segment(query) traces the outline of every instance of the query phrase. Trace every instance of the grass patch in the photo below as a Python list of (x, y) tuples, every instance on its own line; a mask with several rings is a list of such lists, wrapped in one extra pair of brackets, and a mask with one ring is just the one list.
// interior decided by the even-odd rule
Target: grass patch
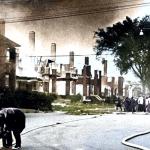
[(84, 104), (81, 102), (77, 102), (71, 103), (73, 102), (68, 103), (67, 101), (67, 104), (64, 104), (64, 102), (62, 103), (61, 104), (59, 100), (59, 103), (56, 103), (56, 102), (52, 104), (53, 106), (53, 110), (56, 111), (62, 111), (68, 113), (66, 114), (79, 115), (94, 115), (98, 114), (111, 113), (115, 111), (114, 105), (112, 104), (105, 103), (95, 104)]

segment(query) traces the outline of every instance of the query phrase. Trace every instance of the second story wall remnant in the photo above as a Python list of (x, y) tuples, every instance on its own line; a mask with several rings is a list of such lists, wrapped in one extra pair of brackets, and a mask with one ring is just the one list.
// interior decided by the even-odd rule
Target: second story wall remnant
[(15, 89), (16, 81), (16, 55), (17, 55), (16, 51), (16, 47), (19, 47), (20, 45), (12, 41), (4, 36), (5, 34), (5, 23), (4, 21), (0, 21), (0, 52), (0, 83), (0, 88), (3, 89), (8, 88), (12, 91), (16, 90)]

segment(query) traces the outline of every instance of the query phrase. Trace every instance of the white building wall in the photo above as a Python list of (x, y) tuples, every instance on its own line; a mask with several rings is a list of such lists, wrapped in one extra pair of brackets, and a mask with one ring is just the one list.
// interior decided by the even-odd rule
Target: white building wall
[(39, 84), (39, 89), (38, 90), (39, 92), (43, 92), (43, 83), (41, 81)]
[(52, 93), (52, 79), (50, 79), (49, 84), (49, 93)]
[(81, 84), (77, 84), (76, 87), (76, 94), (78, 94), (78, 93), (82, 95), (83, 95), (83, 85)]
[(66, 95), (66, 81), (57, 81), (56, 84), (57, 90), (56, 88), (57, 91), (55, 92), (59, 95)]

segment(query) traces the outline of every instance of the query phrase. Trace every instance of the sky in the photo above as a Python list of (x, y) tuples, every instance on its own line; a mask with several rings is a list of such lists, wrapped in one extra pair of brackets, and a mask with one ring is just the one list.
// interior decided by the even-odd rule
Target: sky
[[(145, 15), (149, 15), (150, 5), (144, 5), (144, 3), (150, 3), (150, 0), (136, 0), (130, 1), (124, 0), (119, 1), (119, 0), (106, 1), (100, 0), (96, 0), (94, 5), (92, 0), (57, 0), (56, 3), (52, 3), (49, 0), (49, 5), (40, 6), (45, 7), (52, 6), (48, 13), (53, 16), (58, 16), (64, 14), (73, 14), (77, 11), (82, 13), (82, 11), (86, 12), (91, 11), (98, 9), (107, 4), (110, 8), (112, 2), (114, 6), (120, 5), (118, 6), (126, 5), (126, 3), (122, 3), (120, 2), (125, 1), (130, 4), (134, 3), (136, 4), (143, 3), (142, 7), (138, 7), (130, 9), (124, 9), (116, 11), (110, 11), (102, 12), (91, 14), (75, 16), (66, 17), (41, 20), (34, 21), (18, 22), (11, 22), (6, 23), (6, 36), (21, 45), (21, 50), (20, 50), (23, 55), (30, 55), (31, 53), (28, 47), (28, 37), (29, 31), (35, 31), (36, 39), (36, 51), (33, 55), (50, 55), (50, 51), (51, 43), (56, 43), (57, 47), (57, 55), (61, 55), (63, 54), (68, 55), (70, 51), (74, 51), (76, 55), (80, 54), (89, 56), (92, 69), (92, 74), (96, 70), (103, 70), (101, 63), (101, 60), (99, 61), (96, 60), (94, 55), (88, 55), (90, 54), (94, 54), (93, 50), (93, 46), (95, 42), (94, 35), (94, 33), (98, 28), (102, 28), (113, 25), (112, 24), (125, 19), (125, 16), (129, 16), (132, 18)], [(18, 18), (22, 17), (25, 19), (29, 19), (28, 15), (34, 16), (38, 15), (34, 12), (40, 12), (41, 16), (47, 14), (47, 12), (42, 9), (42, 11), (35, 8), (31, 9), (30, 2), (27, 7), (26, 5), (21, 5), (17, 3), (14, 4), (12, 3), (5, 8), (6, 4), (4, 6), (0, 5), (1, 9), (0, 10), (5, 13), (0, 13), (0, 17), (5, 17), (8, 21), (12, 20), (7, 18)], [(101, 58), (108, 59), (108, 76), (119, 76), (119, 72), (117, 68), (113, 65), (113, 57), (109, 55), (102, 55)], [(84, 64), (84, 57), (75, 57), (75, 66), (79, 69), (79, 73)], [(69, 58), (67, 57), (57, 58), (57, 63), (69, 63)], [(127, 74), (124, 78), (137, 81), (137, 80), (132, 73)], [(24, 59), (26, 60), (25, 67), (30, 66), (30, 65), (26, 58)], [(38, 7), (38, 0), (32, 7)], [(27, 71), (30, 73), (32, 71)], [(71, 3), (68, 2), (71, 1)]]

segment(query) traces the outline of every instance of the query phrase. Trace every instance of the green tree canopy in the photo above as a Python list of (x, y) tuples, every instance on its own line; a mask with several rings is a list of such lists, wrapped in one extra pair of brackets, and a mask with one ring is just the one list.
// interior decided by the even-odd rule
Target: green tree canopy
[(114, 56), (114, 60), (115, 64), (119, 69), (121, 74), (126, 74), (130, 70), (132, 70), (136, 76), (140, 79), (144, 87), (146, 86), (150, 88), (150, 16), (146, 16), (141, 19), (137, 18), (133, 20), (127, 16), (126, 19), (122, 21), (124, 22), (119, 22), (115, 24), (111, 27), (107, 27), (106, 29), (97, 29), (99, 30), (95, 32), (96, 41), (96, 45), (94, 48), (95, 51), (97, 56), (101, 55), (104, 52), (111, 52)]

